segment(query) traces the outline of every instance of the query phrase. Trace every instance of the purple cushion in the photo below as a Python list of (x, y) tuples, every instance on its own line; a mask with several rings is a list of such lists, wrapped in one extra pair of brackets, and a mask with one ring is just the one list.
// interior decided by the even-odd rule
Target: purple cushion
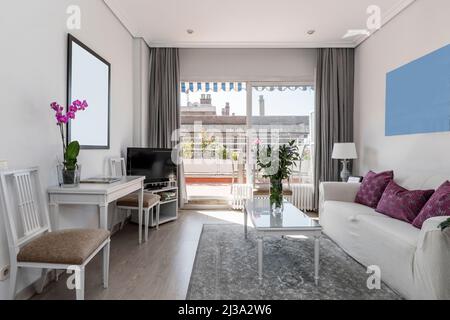
[(365, 177), (363, 181), (359, 191), (354, 202), (364, 205), (368, 206), (372, 208), (376, 208), (388, 184), (393, 180), (394, 176), (394, 171), (388, 171), (376, 174), (371, 170)]
[(396, 219), (411, 223), (413, 222), (427, 202), (433, 194), (434, 190), (423, 190), (410, 191), (400, 186), (393, 181), (391, 181), (385, 190), (380, 201), (377, 206), (376, 211)]
[(450, 181), (447, 181), (435, 192), (429, 200), (416, 218), (413, 222), (413, 225), (418, 228), (421, 229), (424, 222), (430, 218), (434, 217), (443, 216), (450, 216)]

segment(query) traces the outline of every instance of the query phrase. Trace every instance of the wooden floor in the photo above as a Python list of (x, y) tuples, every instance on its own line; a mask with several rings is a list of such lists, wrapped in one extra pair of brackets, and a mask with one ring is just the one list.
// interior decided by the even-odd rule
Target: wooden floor
[[(119, 299), (124, 300), (130, 299), (137, 300), (155, 299), (153, 300), (169, 299), (180, 300), (185, 299), (200, 235), (204, 224), (233, 223), (243, 224), (243, 214), (235, 211), (181, 211), (179, 220), (168, 224), (162, 225), (158, 231), (152, 229), (149, 234), (149, 241), (141, 246), (137, 244), (138, 226), (133, 224), (126, 225), (124, 229), (116, 233), (112, 238), (111, 247), (109, 289), (103, 290), (101, 283), (101, 255), (97, 257), (86, 267), (86, 300), (104, 299), (113, 300)], [(50, 284), (41, 295), (37, 295), (32, 299), (58, 300), (75, 299), (75, 292), (66, 288), (66, 274), (56, 282)]]

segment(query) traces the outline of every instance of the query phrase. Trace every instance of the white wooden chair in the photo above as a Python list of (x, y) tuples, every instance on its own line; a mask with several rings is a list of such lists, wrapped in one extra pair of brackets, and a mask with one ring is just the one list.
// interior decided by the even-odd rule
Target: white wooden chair
[[(110, 158), (109, 161), (111, 177), (115, 178), (119, 178), (127, 175), (125, 159), (120, 157), (118, 158)], [(131, 210), (128, 210), (123, 212), (121, 219), (120, 230), (122, 230), (124, 226), (126, 219), (130, 217), (131, 215)], [(114, 218), (117, 218), (119, 214), (117, 206), (117, 201), (115, 204)], [(113, 225), (110, 225), (110, 230), (112, 230)], [(116, 220), (115, 219), (111, 219), (111, 223)]]
[[(142, 244), (142, 226), (143, 214), (144, 216), (145, 240), (146, 243), (148, 240), (148, 234), (150, 214), (154, 215), (153, 214), (156, 207), (156, 225), (157, 231), (159, 228), (160, 200), (160, 196), (150, 193), (144, 192), (144, 207), (143, 212), (139, 212), (138, 198), (137, 194), (133, 194), (120, 199), (116, 203), (116, 208), (120, 210), (124, 210), (128, 213), (123, 220), (121, 225), (121, 229), (123, 228), (123, 224), (127, 217), (131, 215), (131, 210), (135, 210), (138, 211), (139, 235), (139, 243)], [(110, 158), (110, 170), (113, 177), (119, 177), (126, 176), (126, 167), (124, 158)]]
[(99, 252), (103, 250), (103, 288), (108, 288), (109, 266), (110, 238), (109, 230), (72, 229), (52, 232), (47, 206), (41, 190), (38, 168), (30, 169), (0, 172), (1, 189), (5, 226), (9, 247), (11, 272), (10, 273), (10, 298), (14, 299), (16, 295), (16, 289), (17, 277), (19, 268), (42, 269), (42, 275), (36, 289), (38, 293), (42, 292), (48, 271), (54, 269), (75, 271), (76, 296), (77, 300), (84, 300), (85, 267)]
[(110, 158), (109, 163), (110, 161), (110, 165), (111, 177), (115, 178), (122, 177), (127, 175), (125, 159), (123, 158)]

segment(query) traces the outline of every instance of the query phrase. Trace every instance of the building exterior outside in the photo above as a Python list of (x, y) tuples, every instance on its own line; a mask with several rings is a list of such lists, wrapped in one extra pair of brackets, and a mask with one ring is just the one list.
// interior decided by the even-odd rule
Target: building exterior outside
[[(263, 94), (259, 98), (259, 115), (250, 117), (242, 116), (237, 116), (230, 112), (232, 108), (228, 102), (222, 109), (213, 105), (211, 95), (202, 93), (200, 102), (192, 103), (180, 107), (181, 119), (181, 137), (182, 153), (185, 165), (185, 174), (187, 178), (192, 177), (231, 178), (235, 173), (241, 181), (245, 179), (241, 175), (246, 175), (242, 171), (249, 167), (247, 162), (249, 157), (248, 148), (252, 148), (253, 142), (258, 139), (264, 142), (276, 143), (277, 138), (279, 144), (284, 144), (295, 139), (303, 154), (302, 171), (309, 171), (311, 159), (310, 154), (310, 116), (265, 116), (265, 103)], [(238, 161), (244, 168), (238, 175)], [(307, 173), (305, 177), (311, 175)]]

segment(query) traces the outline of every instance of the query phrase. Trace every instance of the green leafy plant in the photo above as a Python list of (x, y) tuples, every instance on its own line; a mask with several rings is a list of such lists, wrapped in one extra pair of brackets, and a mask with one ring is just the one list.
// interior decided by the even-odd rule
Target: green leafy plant
[(262, 173), (262, 178), (269, 178), (271, 184), (270, 201), (273, 206), (274, 203), (277, 207), (281, 207), (283, 199), (283, 192), (282, 181), (289, 178), (292, 174), (293, 170), (297, 165), (297, 163), (300, 159), (299, 149), (294, 140), (286, 144), (282, 145), (277, 148), (273, 148), (270, 144), (262, 150), (260, 150), (260, 145), (257, 146), (257, 159), (258, 171)]
[(301, 156), (301, 160), (304, 161), (310, 161), (311, 159), (310, 149), (307, 146), (303, 151)]
[[(264, 173), (261, 175), (265, 178), (274, 178), (279, 180), (283, 180), (287, 179), (292, 175), (293, 169), (297, 166), (297, 162), (300, 158), (299, 150), (295, 140), (294, 140), (286, 144), (279, 146), (278, 150), (278, 154), (274, 154), (274, 149), (270, 144), (262, 150), (258, 147), (257, 153), (257, 157), (258, 171)], [(264, 152), (265, 157), (263, 159), (261, 156), (262, 152)]]
[(223, 146), (221, 152), (221, 156), (222, 160), (224, 160), (228, 159), (228, 151), (226, 146)]
[(217, 153), (219, 157), (221, 156), (220, 151), (219, 145), (216, 140), (216, 138), (214, 135), (210, 135), (206, 130), (203, 130), (200, 135), (201, 144), (200, 145), (203, 158), (210, 158), (215, 157)]
[(69, 144), (68, 145), (65, 151), (64, 156), (64, 163), (67, 170), (75, 170), (77, 163), (77, 159), (79, 155), (80, 151), (80, 145), (78, 141), (74, 141)]
[(441, 229), (443, 231), (448, 228), (450, 227), (450, 218), (440, 224), (439, 226)]
[(189, 141), (187, 142), (183, 142), (182, 145), (182, 155), (183, 159), (192, 159), (194, 155), (194, 143), (193, 141)]

